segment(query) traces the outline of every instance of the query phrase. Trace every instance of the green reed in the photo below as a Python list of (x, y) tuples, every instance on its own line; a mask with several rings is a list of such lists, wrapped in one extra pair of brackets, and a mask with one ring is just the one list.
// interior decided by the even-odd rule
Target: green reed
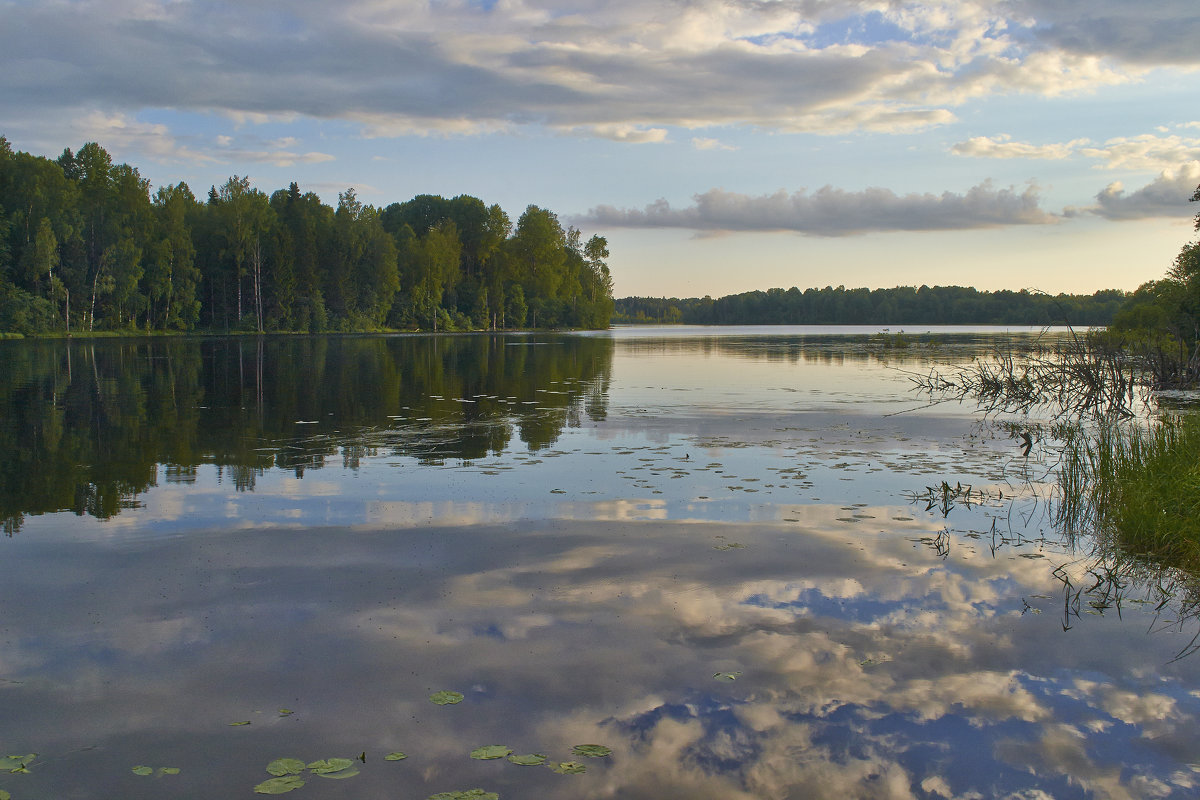
[(1167, 415), (1157, 420), (1136, 424), (1108, 421), (1086, 428), (1080, 426), (1067, 438), (1058, 472), (1058, 522), (1069, 532), (1093, 531), (1103, 540), (1122, 546), (1131, 552), (1188, 569), (1200, 568), (1200, 415)]

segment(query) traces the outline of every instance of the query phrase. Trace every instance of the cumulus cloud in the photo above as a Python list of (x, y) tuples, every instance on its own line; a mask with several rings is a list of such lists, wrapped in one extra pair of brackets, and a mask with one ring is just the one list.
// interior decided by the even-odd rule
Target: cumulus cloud
[(717, 150), (736, 151), (738, 147), (726, 144), (715, 138), (697, 137), (693, 137), (691, 141), (693, 148), (697, 150)]
[[(952, 154), (969, 157), (1005, 159), (1016, 158), (1062, 160), (1078, 154), (1099, 161), (1100, 168), (1146, 171), (1159, 171), (1169, 169), (1186, 162), (1200, 160), (1200, 139), (1171, 134), (1168, 128), (1159, 125), (1157, 134), (1144, 134), (1136, 136), (1112, 138), (1098, 145), (1083, 137), (1062, 143), (1036, 144), (1012, 140), (1011, 135), (977, 136), (951, 146)], [(1195, 123), (1187, 123), (1176, 127), (1191, 128)]]
[(1082, 148), (1080, 152), (1089, 157), (1101, 160), (1105, 168), (1154, 171), (1171, 169), (1183, 163), (1200, 160), (1200, 139), (1174, 135), (1160, 136), (1146, 134), (1134, 137), (1109, 139), (1103, 146)]
[(810, 193), (804, 190), (789, 194), (782, 190), (770, 195), (753, 196), (716, 189), (694, 196), (694, 205), (676, 210), (663, 198), (641, 209), (619, 209), (609, 205), (594, 208), (580, 221), (611, 227), (682, 228), (713, 232), (761, 231), (790, 231), (819, 236), (840, 236), (886, 231), (956, 230), (1052, 223), (1058, 218), (1040, 208), (1037, 188), (996, 188), (988, 181), (962, 193), (898, 195), (889, 189), (873, 188), (853, 192), (827, 186)]
[(991, 137), (974, 137), (952, 146), (951, 151), (956, 155), (980, 158), (990, 158), (1009, 159), (1018, 158), (1059, 160), (1068, 158), (1081, 146), (1089, 143), (1088, 139), (1076, 139), (1068, 142), (1037, 145), (1024, 142), (1013, 141), (1010, 135), (1003, 134)]
[(1111, 220), (1128, 220), (1159, 217), (1188, 217), (1197, 211), (1188, 202), (1200, 181), (1200, 161), (1192, 161), (1177, 169), (1163, 171), (1150, 183), (1132, 192), (1126, 192), (1124, 185), (1118, 181), (1111, 183), (1096, 196), (1097, 205), (1089, 210), (1098, 215)]
[(98, 141), (117, 152), (139, 152), (158, 162), (218, 163), (220, 159), (211, 153), (193, 145), (181, 144), (165, 124), (141, 122), (124, 114), (93, 111), (73, 120), (68, 126), (75, 141)]
[(208, 166), (238, 163), (260, 163), (281, 167), (335, 161), (335, 156), (323, 152), (303, 149), (302, 142), (292, 135), (266, 139), (250, 134), (203, 136), (192, 134), (175, 134), (168, 125), (157, 122), (147, 122), (125, 113), (107, 113), (93, 110), (72, 118), (57, 121), (42, 134), (53, 132), (53, 138), (77, 143), (98, 141), (118, 159), (145, 158), (158, 163)]
[(668, 137), (668, 130), (661, 128), (646, 128), (638, 125), (622, 124), (613, 124), (609, 125), (591, 125), (572, 129), (568, 131), (574, 135), (608, 139), (614, 141), (630, 143), (661, 143), (666, 141)]
[(853, 130), (912, 131), (953, 121), (955, 106), (996, 93), (1028, 92), (1051, 96), (1132, 80), (1152, 64), (1196, 66), (1200, 57), (1193, 45), (1200, 22), (1191, 0), (1165, 0), (1147, 9), (1112, 0), (1097, 3), (1014, 0), (999, 4), (977, 0), (788, 0), (781, 2), (707, 0), (679, 3), (615, 0), (600, 8), (555, 0), (407, 3), (367, 0), (205, 4), (159, 0), (48, 0), (36, 3), (0, 0), (6, 24), (0, 29), (0, 111), (7, 118), (85, 106), (134, 114), (148, 108), (218, 113), (243, 122), (302, 117), (358, 121), (369, 135), (483, 132), (529, 126), (637, 143), (665, 140), (665, 127), (749, 126), (772, 130), (836, 133)]

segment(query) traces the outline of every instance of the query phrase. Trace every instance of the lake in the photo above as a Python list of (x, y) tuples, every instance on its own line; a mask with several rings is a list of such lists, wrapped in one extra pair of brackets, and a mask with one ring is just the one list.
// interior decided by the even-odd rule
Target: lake
[(1054, 528), (1050, 444), (1041, 441), (1026, 459), (1019, 437), (1040, 419), (987, 417), (971, 406), (917, 396), (911, 377), (1055, 332), (952, 329), (868, 337), (861, 328), (629, 328), (590, 334), (145, 339), (1, 343), (0, 582), (0, 788), (15, 798), (233, 798), (286, 790), (295, 798), (742, 798), (1180, 798), (1200, 795), (1200, 655), (1190, 655), (1199, 629), (1188, 596), (1161, 592), (1153, 570), (1114, 574), (1088, 543)]

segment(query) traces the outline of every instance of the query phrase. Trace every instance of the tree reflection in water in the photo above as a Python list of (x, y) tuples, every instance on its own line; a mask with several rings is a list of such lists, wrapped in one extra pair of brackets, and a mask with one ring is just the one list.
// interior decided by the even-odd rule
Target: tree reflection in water
[(535, 451), (552, 445), (566, 426), (605, 416), (613, 343), (606, 338), (471, 335), (446, 337), (254, 337), (158, 340), (5, 342), (0, 351), (0, 451), (12, 456), (0, 460), (0, 513), (7, 533), (18, 531), (25, 515), (67, 510), (100, 518), (114, 517), (157, 482), (160, 463), (168, 482), (194, 482), (198, 464), (216, 464), (240, 490), (252, 489), (263, 471), (279, 467), (300, 476), (339, 455), (343, 466), (355, 469), (364, 456), (386, 453), (416, 457), (424, 462), (477, 459), (503, 450), (514, 436)]

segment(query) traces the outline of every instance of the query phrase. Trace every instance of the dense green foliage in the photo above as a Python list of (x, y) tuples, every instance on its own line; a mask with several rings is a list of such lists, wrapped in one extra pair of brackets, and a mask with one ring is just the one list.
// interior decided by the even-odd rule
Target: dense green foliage
[(607, 241), (598, 235), (584, 243), (578, 230), (563, 229), (554, 213), (531, 204), (513, 226), (502, 208), (465, 195), (449, 199), (424, 195), (380, 209), (361, 203), (352, 188), (341, 194), (335, 210), (293, 184), (269, 195), (251, 186), (248, 178), (233, 176), (200, 202), (184, 182), (155, 190), (132, 165), (114, 163), (103, 147), (91, 142), (54, 160), (15, 151), (0, 136), (0, 332), (31, 333), (88, 330), (192, 330), (298, 331), (407, 329), (606, 328), (612, 309)]
[(1088, 295), (1046, 295), (1024, 290), (987, 292), (967, 287), (920, 286), (870, 290), (865, 288), (783, 289), (777, 288), (716, 298), (666, 299), (635, 297), (617, 299), (614, 322), (642, 323), (647, 322), (721, 325), (732, 324), (938, 325), (943, 324), (1071, 325), (1090, 326), (1107, 324), (1126, 296), (1121, 291), (1107, 290)]
[[(1124, 345), (1139, 354), (1151, 368), (1157, 385), (1161, 387), (1195, 386), (1200, 380), (1200, 241), (1193, 241), (1184, 245), (1164, 279), (1143, 284), (1132, 294), (1114, 317), (1112, 331)], [(1200, 186), (1191, 196), (1190, 201), (1200, 201)], [(1195, 216), (1194, 229), (1200, 232), (1200, 212)]]

